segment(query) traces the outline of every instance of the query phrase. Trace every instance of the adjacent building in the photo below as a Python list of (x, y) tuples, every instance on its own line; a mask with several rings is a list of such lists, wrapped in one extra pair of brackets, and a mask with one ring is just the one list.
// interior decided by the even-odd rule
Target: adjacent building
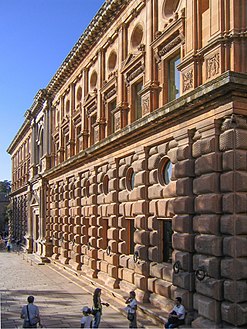
[(13, 235), (19, 239), (25, 237), (27, 251), (38, 255), (44, 260), (52, 258), (83, 272), (87, 276), (103, 280), (106, 286), (116, 289), (136, 290), (138, 300), (148, 302), (166, 311), (170, 309), (176, 296), (181, 296), (194, 326), (199, 328), (247, 326), (247, 127), (247, 79), (246, 1), (240, 0), (108, 0), (103, 5), (50, 81), (46, 88), (38, 91), (21, 127), (8, 149), (12, 159)]

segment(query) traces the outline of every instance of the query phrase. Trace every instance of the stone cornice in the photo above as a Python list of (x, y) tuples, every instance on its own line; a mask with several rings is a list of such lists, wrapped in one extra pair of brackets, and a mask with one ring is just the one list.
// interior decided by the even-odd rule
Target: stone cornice
[(112, 22), (120, 12), (130, 1), (128, 0), (107, 0), (102, 6), (94, 17), (91, 22), (68, 55), (63, 62), (53, 77), (46, 88), (49, 93), (55, 94), (59, 89), (71, 75), (79, 66), (81, 62), (87, 55), (92, 48), (102, 36), (105, 32)]
[(104, 139), (92, 146), (58, 165), (50, 169), (43, 174), (45, 177), (53, 178), (60, 175), (72, 167), (74, 169), (91, 160), (95, 157), (104, 156), (122, 147), (132, 143), (139, 139), (152, 134), (154, 130), (157, 132), (164, 129), (164, 123), (168, 127), (173, 125), (178, 122), (186, 120), (207, 110), (207, 104), (213, 103), (217, 99), (218, 103), (220, 98), (224, 101), (226, 95), (229, 95), (233, 92), (238, 91), (245, 94), (247, 83), (247, 75), (228, 71), (215, 79), (205, 84), (198, 87), (194, 90), (156, 110), (142, 118), (125, 127), (114, 134)]

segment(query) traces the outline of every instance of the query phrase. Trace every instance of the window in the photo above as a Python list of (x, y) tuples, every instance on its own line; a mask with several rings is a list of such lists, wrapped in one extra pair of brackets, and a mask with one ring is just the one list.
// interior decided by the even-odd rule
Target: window
[(178, 55), (170, 60), (168, 63), (168, 101), (171, 101), (180, 97), (180, 73), (177, 68), (177, 67), (180, 62), (180, 56)]
[(158, 179), (160, 184), (163, 185), (167, 185), (170, 183), (172, 175), (172, 164), (169, 158), (167, 157), (163, 157), (160, 161), (158, 165)]
[(135, 173), (133, 169), (134, 168), (129, 167), (131, 168), (128, 168), (126, 175), (126, 188), (128, 191), (132, 191), (134, 189), (135, 181)]
[(116, 99), (115, 99), (108, 104), (109, 114), (108, 113), (109, 117), (109, 134), (110, 134), (114, 133), (116, 129), (115, 122), (115, 116), (114, 111), (116, 108)]
[(134, 234), (135, 230), (134, 223), (134, 219), (127, 219), (127, 254), (134, 254), (134, 246), (135, 248), (134, 239)]
[(133, 87), (133, 109), (134, 107), (133, 116), (133, 121), (134, 121), (142, 117), (142, 107), (140, 91), (142, 90), (143, 86), (142, 82), (137, 82)]
[(170, 220), (162, 220), (163, 228), (162, 226), (163, 248), (163, 261), (171, 263), (172, 261), (172, 250), (173, 252), (172, 243), (172, 233), (173, 235), (172, 226), (172, 221)]

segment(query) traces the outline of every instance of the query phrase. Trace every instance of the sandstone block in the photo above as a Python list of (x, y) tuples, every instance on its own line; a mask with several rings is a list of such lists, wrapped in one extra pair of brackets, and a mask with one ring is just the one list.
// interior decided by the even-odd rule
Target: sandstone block
[(106, 273), (108, 272), (108, 268), (109, 264), (108, 263), (104, 261), (100, 261), (99, 263), (99, 267), (100, 271), (102, 271)]
[(211, 173), (209, 174), (205, 174), (199, 177), (200, 178), (195, 178), (193, 181), (193, 192), (198, 195), (202, 194), (211, 193), (217, 193), (217, 192), (219, 189), (219, 174), (217, 173)]
[(162, 197), (163, 193), (163, 187), (158, 184), (151, 186), (148, 187), (148, 197), (150, 200), (154, 199), (158, 199)]
[(149, 202), (149, 213), (154, 215), (157, 216), (158, 216), (158, 204), (157, 200), (153, 200)]
[(223, 280), (218, 280), (206, 277), (203, 281), (200, 281), (196, 280), (196, 291), (201, 294), (206, 296), (210, 297), (219, 301), (223, 300)]
[(199, 328), (203, 329), (201, 328), (209, 329), (207, 328), (213, 329), (217, 329), (221, 328), (221, 325), (219, 325), (212, 321), (204, 318), (205, 317), (197, 317), (192, 323), (192, 328)]
[(119, 229), (117, 228), (111, 228), (107, 230), (107, 238), (110, 239), (118, 241), (119, 233)]
[(194, 213), (194, 198), (189, 196), (186, 196), (182, 197), (178, 197), (173, 200), (173, 208), (177, 215), (178, 214), (189, 214)]
[(124, 209), (123, 215), (126, 217), (132, 217), (133, 215), (133, 204), (132, 202), (128, 202), (123, 205), (124, 206), (123, 210)]
[(118, 194), (118, 198), (120, 202), (124, 202), (128, 201), (129, 196), (127, 191), (123, 190), (125, 191), (120, 191)]
[(222, 162), (223, 160), (223, 169), (226, 170), (233, 170), (233, 169), (237, 170), (241, 170), (246, 171), (247, 169), (247, 160), (246, 151), (242, 150), (230, 150), (223, 153), (223, 157)]
[(119, 218), (118, 216), (118, 225), (117, 226), (121, 228), (127, 228), (128, 219), (127, 221), (124, 216), (120, 216)]
[(150, 233), (150, 245), (153, 246), (158, 245), (160, 241), (159, 242), (160, 237), (160, 233), (159, 235), (158, 231), (153, 231), (151, 232)]
[(209, 276), (215, 278), (220, 278), (220, 258), (214, 257), (210, 257), (202, 255), (194, 255), (193, 258), (193, 269), (196, 270), (200, 267), (204, 267), (208, 275)]
[(134, 271), (133, 271), (129, 269), (125, 268), (122, 270), (122, 274), (123, 280), (126, 280), (127, 282), (134, 283)]
[(195, 251), (194, 250), (194, 235), (185, 233), (174, 233), (173, 236), (173, 245), (174, 249), (186, 251), (191, 252)]
[(135, 272), (142, 275), (147, 276), (145, 277), (149, 276), (149, 263), (145, 261), (139, 260), (135, 263)]
[(223, 241), (223, 248), (224, 254), (233, 257), (247, 257), (247, 236), (233, 236), (229, 237), (225, 237)]
[(247, 285), (246, 280), (237, 281), (225, 280), (224, 283), (224, 295), (225, 299), (234, 303), (237, 303), (246, 302), (247, 290)]
[(168, 149), (167, 155), (173, 164), (174, 163), (177, 161), (177, 148), (173, 148), (169, 150)]
[(138, 229), (146, 229), (146, 217), (142, 215), (137, 215), (135, 218), (135, 227)]
[(128, 266), (127, 267), (128, 263), (128, 257), (125, 255), (120, 255), (119, 258), (119, 265), (123, 267), (123, 268), (127, 268)]
[(159, 230), (161, 226), (161, 221), (156, 219), (158, 218), (155, 216), (151, 216), (149, 217), (148, 218), (148, 229), (151, 230)]
[(224, 277), (234, 280), (239, 280), (246, 279), (247, 277), (247, 259), (245, 258), (240, 258), (236, 259), (230, 258), (225, 258), (227, 259), (222, 259), (221, 264), (221, 272)]
[(192, 254), (187, 252), (176, 251), (175, 250), (173, 255), (174, 257), (174, 262), (179, 261), (181, 265), (183, 271), (186, 271), (191, 272), (192, 270)]
[(189, 177), (193, 177), (194, 175), (194, 160), (190, 159), (188, 159), (181, 161), (177, 162), (174, 166), (174, 171), (176, 179), (177, 178)]
[(170, 289), (172, 285), (170, 282), (167, 282), (163, 280), (159, 279), (157, 279), (154, 283), (155, 294), (156, 293), (160, 295), (165, 297), (170, 298)]
[(242, 213), (246, 213), (247, 205), (247, 195), (246, 193), (242, 193), (238, 192), (240, 193), (231, 193), (223, 195), (222, 200), (222, 209), (224, 213), (235, 213), (233, 212)]
[(247, 215), (245, 214), (227, 214), (229, 215), (225, 215), (221, 216), (220, 225), (221, 232), (227, 234), (247, 234)]
[(194, 273), (179, 272), (178, 274), (173, 273), (173, 283), (174, 285), (189, 291), (194, 291), (195, 285), (195, 278)]
[(149, 232), (144, 230), (136, 230), (134, 233), (134, 242), (137, 244), (148, 245), (149, 243)]
[(141, 290), (146, 291), (147, 289), (147, 278), (145, 276), (137, 274), (135, 274), (134, 279), (134, 283), (137, 288)]
[(139, 186), (135, 188), (134, 189), (134, 190), (129, 193), (129, 200), (132, 201), (136, 201), (145, 199), (145, 186)]
[(247, 322), (247, 303), (237, 304), (235, 303), (223, 302), (221, 306), (221, 308), (222, 320), (232, 324), (236, 326), (246, 326)]
[(221, 213), (221, 208), (222, 196), (219, 194), (206, 194), (204, 195), (200, 195), (195, 198), (195, 211), (202, 214)]
[(149, 184), (152, 185), (153, 185), (158, 183), (158, 174), (157, 169), (154, 169), (150, 171), (149, 174)]
[(151, 170), (157, 168), (158, 165), (161, 158), (162, 157), (158, 154), (155, 154), (151, 156), (148, 159), (148, 169)]
[(221, 303), (216, 301), (216, 300), (200, 295), (198, 297), (198, 311), (199, 315), (204, 316), (204, 317), (217, 323), (219, 323), (221, 319), (220, 314), (220, 307)]
[(206, 138), (201, 140), (201, 146), (200, 144), (201, 153), (203, 154), (207, 154), (215, 151), (215, 136), (210, 136), (212, 137)]
[(211, 255), (216, 256), (222, 256), (222, 237), (215, 236), (211, 235), (200, 235), (195, 237), (195, 250), (199, 253)]
[(123, 241), (126, 241), (127, 237), (127, 231), (124, 227), (123, 229), (120, 229), (119, 232), (119, 239)]
[(183, 233), (192, 233), (193, 230), (192, 225), (192, 216), (186, 215), (177, 215), (173, 217), (172, 226), (174, 231), (180, 232)]
[(136, 201), (133, 205), (133, 214), (138, 215), (138, 214), (141, 215), (146, 214), (148, 211), (148, 203), (145, 201)]
[(208, 234), (218, 235), (220, 230), (219, 231), (220, 221), (220, 216), (218, 215), (214, 215), (206, 214), (208, 215), (194, 216), (193, 221), (193, 228), (195, 232), (197, 232), (201, 233)]
[(145, 159), (140, 159), (142, 160), (134, 161), (132, 164), (132, 166), (135, 172), (138, 172), (144, 169), (145, 167)]
[(193, 179), (188, 177), (184, 177), (186, 178), (181, 178), (176, 181), (176, 187), (177, 195), (180, 196), (188, 195), (192, 195), (193, 191), (192, 185), (193, 181)]
[(184, 146), (179, 146), (177, 150), (177, 160), (181, 161), (189, 158), (190, 154), (190, 146), (188, 145), (182, 145)]
[(202, 174), (214, 172), (221, 171), (221, 156), (223, 156), (219, 153), (209, 153), (211, 154), (203, 155), (199, 158), (195, 160), (195, 174), (199, 176), (200, 175)]
[(148, 290), (151, 292), (154, 292), (154, 284), (157, 279), (155, 278), (148, 278), (148, 284), (147, 282), (148, 286)]
[(108, 269), (108, 274), (113, 278), (117, 279), (118, 277), (118, 268), (115, 266), (109, 264)]
[(161, 255), (160, 252), (159, 248), (155, 246), (156, 247), (149, 247), (148, 250), (148, 260), (155, 262), (161, 262), (163, 260)]
[(162, 275), (162, 279), (168, 282), (172, 282), (172, 264), (165, 263), (165, 265), (163, 262)]
[(105, 257), (104, 257), (107, 262), (112, 265), (117, 266), (119, 265), (119, 255), (115, 254), (110, 254), (112, 255), (107, 256), (109, 255), (105, 255)]
[(117, 202), (118, 197), (118, 193), (115, 191), (109, 191), (109, 192), (105, 197), (105, 202), (108, 203), (113, 203)]
[(162, 279), (160, 278), (162, 278), (162, 274), (163, 266), (162, 264), (158, 264), (154, 262), (151, 262), (150, 265), (150, 275), (154, 277)]
[(108, 242), (109, 247), (111, 248), (111, 252), (113, 253), (117, 253), (118, 249), (118, 242), (114, 240), (112, 240)]

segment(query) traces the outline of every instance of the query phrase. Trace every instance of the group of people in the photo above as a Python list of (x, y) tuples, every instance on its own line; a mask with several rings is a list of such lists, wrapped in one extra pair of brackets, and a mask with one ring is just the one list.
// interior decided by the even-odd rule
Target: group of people
[[(98, 328), (100, 324), (102, 313), (102, 307), (103, 305), (107, 307), (110, 305), (101, 301), (101, 288), (96, 288), (93, 295), (93, 304), (92, 308), (87, 307), (89, 306), (84, 306), (82, 310), (83, 315), (80, 322), (82, 328)], [(27, 297), (28, 304), (23, 306), (21, 312), (21, 318), (24, 319), (23, 328), (37, 328), (38, 323), (40, 327), (42, 327), (40, 318), (39, 309), (34, 303), (34, 297), (32, 296)], [(185, 315), (185, 307), (181, 304), (182, 300), (181, 297), (177, 297), (175, 301), (175, 306), (169, 314), (168, 322), (165, 324), (165, 328), (175, 328), (184, 323)], [(137, 306), (136, 295), (134, 291), (131, 291), (126, 301), (127, 307), (126, 305), (127, 316), (129, 323), (129, 328), (137, 328)]]
[[(93, 299), (93, 306), (91, 310), (88, 306), (84, 306), (82, 310), (83, 314), (82, 318), (81, 319), (81, 328), (98, 328), (100, 324), (102, 312), (102, 305), (109, 306), (109, 304), (101, 301), (101, 290), (100, 288), (96, 288), (94, 292)], [(127, 313), (127, 317), (129, 321), (129, 328), (137, 328), (137, 319), (136, 314), (137, 306), (137, 302), (135, 298), (135, 292), (131, 291), (127, 300), (126, 301), (127, 306), (126, 309)]]

